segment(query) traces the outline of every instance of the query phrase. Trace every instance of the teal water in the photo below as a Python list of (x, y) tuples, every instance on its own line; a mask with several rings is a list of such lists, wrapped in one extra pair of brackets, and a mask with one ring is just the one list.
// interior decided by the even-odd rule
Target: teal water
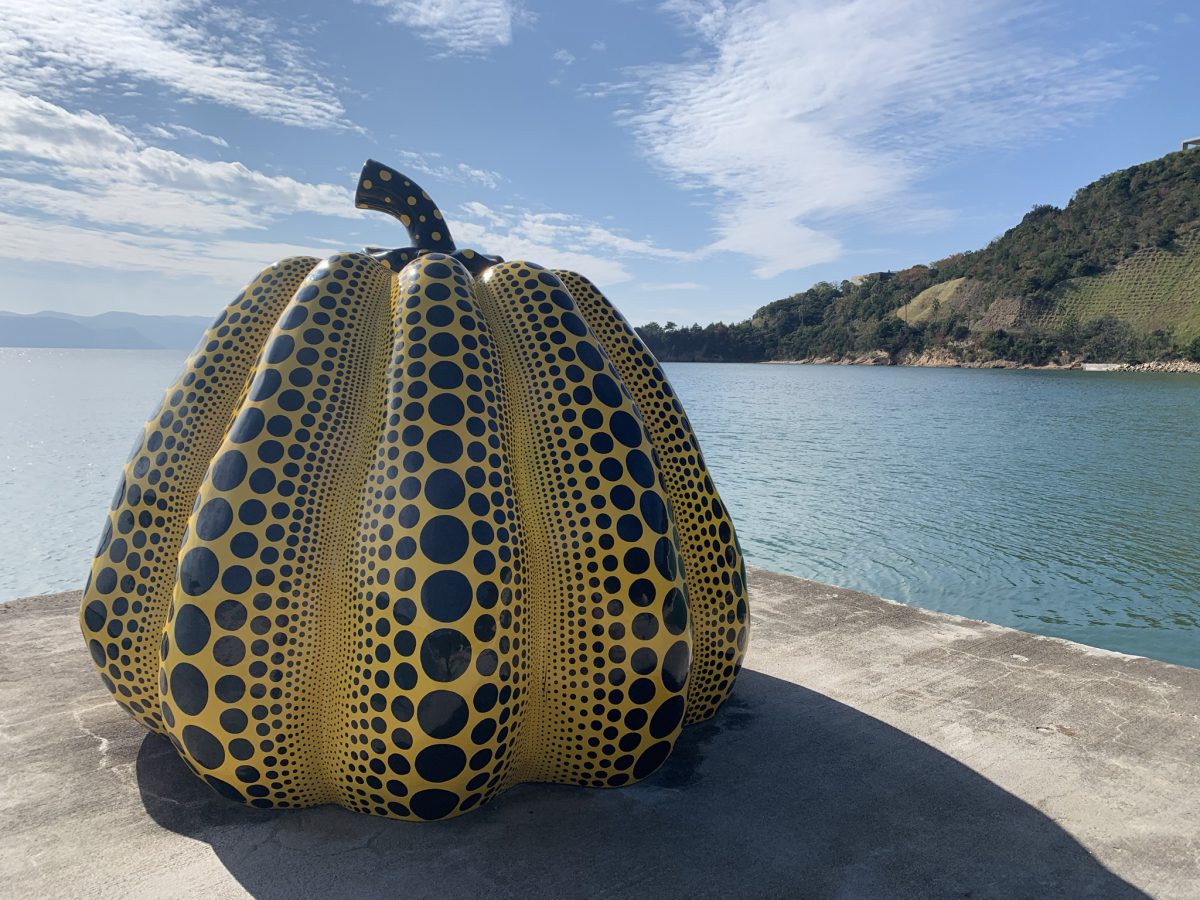
[[(1193, 666), (1200, 661), (1200, 377), (1134, 374), (761, 365), (670, 364), (666, 368), (691, 417), (750, 563), (928, 608)], [(0, 599), (81, 587), (115, 481), (137, 431), (183, 360), (180, 351), (0, 350)]]
[(1200, 376), (1068, 372), (769, 365), (671, 364), (667, 371), (689, 414), (750, 562), (778, 571), (861, 590), (897, 601), (1200, 668)]

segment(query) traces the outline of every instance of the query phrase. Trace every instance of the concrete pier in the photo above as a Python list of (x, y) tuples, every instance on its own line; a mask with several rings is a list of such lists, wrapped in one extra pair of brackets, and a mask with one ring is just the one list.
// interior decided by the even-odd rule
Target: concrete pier
[(732, 698), (712, 721), (687, 729), (665, 767), (639, 786), (605, 791), (543, 785), (520, 786), (480, 810), (454, 821), (419, 826), (355, 815), (330, 807), (270, 814), (229, 803), (192, 779), (165, 739), (149, 735), (118, 708), (93, 674), (75, 622), (77, 593), (0, 603), (0, 741), (4, 752), (0, 798), (0, 897), (549, 897), (1179, 897), (1200, 897), (1200, 672), (894, 604), (866, 595), (756, 570), (751, 575), (754, 628), (750, 658)]

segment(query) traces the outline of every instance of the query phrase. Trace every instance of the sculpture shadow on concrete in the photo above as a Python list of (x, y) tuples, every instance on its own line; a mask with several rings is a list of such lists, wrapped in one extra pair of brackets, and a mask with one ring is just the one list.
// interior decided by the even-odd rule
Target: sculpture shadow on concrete
[(144, 808), (164, 828), (206, 842), (246, 891), (259, 898), (395, 896), (841, 896), (1003, 897), (1058, 896), (1146, 897), (1108, 870), (1051, 819), (954, 759), (872, 717), (792, 683), (744, 669), (732, 697), (714, 719), (685, 731), (669, 761), (656, 774), (630, 789), (600, 790), (552, 785), (519, 786), (470, 817), (444, 823), (408, 824), (356, 815), (331, 806), (285, 812), (256, 811), (224, 800), (193, 779), (164, 737), (149, 735), (141, 745), (136, 768)]

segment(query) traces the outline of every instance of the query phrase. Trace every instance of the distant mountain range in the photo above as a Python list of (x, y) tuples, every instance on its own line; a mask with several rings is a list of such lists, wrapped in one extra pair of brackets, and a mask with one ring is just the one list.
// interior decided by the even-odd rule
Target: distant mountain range
[(212, 322), (210, 318), (202, 316), (144, 315), (122, 312), (109, 312), (92, 316), (81, 316), (51, 311), (23, 314), (0, 311), (0, 347), (119, 349), (192, 349)]

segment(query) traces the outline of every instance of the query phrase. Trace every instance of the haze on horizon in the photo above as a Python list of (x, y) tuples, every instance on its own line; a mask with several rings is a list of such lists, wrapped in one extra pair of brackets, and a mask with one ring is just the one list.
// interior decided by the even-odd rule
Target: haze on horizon
[(687, 0), (611, 2), (564, 7), (533, 0), (364, 0), (337, 5), (261, 0), (230, 5), (190, 0), (0, 1), (0, 310), (212, 315), (262, 266), (283, 256), (406, 242), (398, 222), (353, 208), (352, 189), (363, 158), (373, 156), (414, 176), (443, 208), (459, 246), (581, 270), (599, 283), (633, 322), (739, 320), (761, 305), (823, 281), (905, 266), (984, 246), (1037, 203), (1064, 204), (1075, 190), (1102, 175), (1172, 151), (1200, 130), (1193, 93), (1200, 74), (1195, 46), (1200, 19), (1190, 3), (1059, 0), (1036, 4), (939, 0)]

